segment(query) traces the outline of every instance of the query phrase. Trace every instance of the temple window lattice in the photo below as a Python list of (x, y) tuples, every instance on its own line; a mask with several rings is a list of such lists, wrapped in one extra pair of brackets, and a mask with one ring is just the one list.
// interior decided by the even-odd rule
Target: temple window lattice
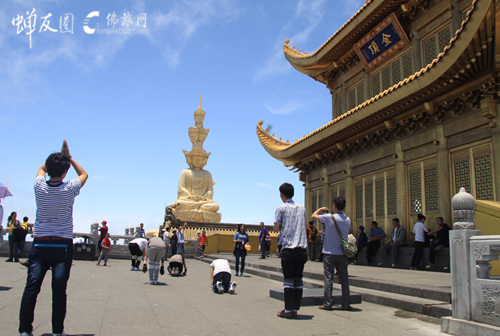
[(424, 63), (426, 65), (431, 63), (437, 57), (439, 53), (443, 52), (445, 47), (450, 44), (450, 41), (452, 37), (450, 24), (448, 24), (443, 28), (439, 30), (439, 31), (433, 34), (422, 42)]
[(372, 74), (371, 78), (372, 88), (372, 96), (374, 96), (398, 83), (405, 78), (411, 76), (414, 72), (413, 65), (412, 52), (410, 51), (395, 60), (384, 68)]
[(453, 187), (454, 191), (458, 192), (462, 186), (477, 199), (481, 200), (496, 201), (496, 196), (494, 190), (493, 161), (491, 148), (491, 144), (487, 143), (456, 151), (452, 153)]
[(379, 224), (387, 223), (388, 216), (397, 216), (396, 179), (394, 170), (380, 172), (360, 178), (356, 179), (355, 184), (356, 221), (368, 221), (364, 223), (368, 225), (371, 220), (377, 220)]
[(411, 214), (425, 213), (430, 212), (438, 212), (439, 208), (438, 207), (438, 191), (437, 168), (435, 159), (432, 159), (409, 166), (409, 189), (410, 201), (409, 199)]
[(343, 181), (342, 183), (338, 183), (331, 186), (331, 206), (333, 210), (334, 199), (338, 196), (344, 197), (345, 199), (345, 184)]
[(349, 90), (348, 91), (348, 110), (350, 110), (363, 103), (364, 101), (364, 87), (363, 82), (362, 82), (354, 86)]

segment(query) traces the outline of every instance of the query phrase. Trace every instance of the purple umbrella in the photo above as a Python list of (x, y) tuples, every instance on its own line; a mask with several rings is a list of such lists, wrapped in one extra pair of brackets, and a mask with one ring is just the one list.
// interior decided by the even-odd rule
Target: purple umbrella
[(0, 184), (0, 199), (3, 198), (10, 196), (13, 196), (6, 186), (1, 183)]

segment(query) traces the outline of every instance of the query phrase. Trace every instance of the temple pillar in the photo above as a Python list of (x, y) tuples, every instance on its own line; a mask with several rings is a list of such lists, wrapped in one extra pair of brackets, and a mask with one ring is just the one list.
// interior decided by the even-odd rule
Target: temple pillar
[(462, 13), (460, 10), (460, 1), (452, 1), (452, 5), (450, 9), (451, 10), (452, 18), (452, 36), (455, 36), (457, 29), (458, 31), (461, 27), (462, 21)]
[(369, 73), (365, 70), (364, 71), (364, 78), (363, 82), (364, 94), (364, 101), (366, 101), (370, 99), (371, 98), (370, 89), (370, 77)]
[(342, 83), (341, 86), (342, 90), (342, 94), (341, 96), (342, 102), (341, 106), (342, 110), (339, 114), (340, 115), (347, 111), (348, 97), (347, 96), (347, 89), (345, 83)]
[(331, 206), (332, 202), (331, 198), (331, 194), (329, 186), (327, 173), (327, 169), (326, 167), (322, 169), (323, 173), (324, 182), (323, 183), (323, 191), (322, 189), (323, 197), (323, 206), (325, 206), (329, 208), (331, 211)]
[(308, 179), (309, 181), (309, 177), (310, 176), (306, 175), (305, 190), (305, 200), (304, 207), (305, 205), (308, 221), (312, 213), (312, 194), (310, 189)]
[(413, 71), (414, 72), (419, 71), (422, 67), (421, 45), (420, 40), (417, 36), (417, 31), (416, 33), (414, 26), (414, 22), (412, 25), (411, 41), (412, 45)]
[(344, 212), (345, 212), (347, 216), (351, 219), (351, 228), (354, 234), (358, 232), (354, 229), (356, 225), (355, 222), (355, 200), (354, 189), (355, 191), (353, 179), (351, 176), (350, 160), (346, 160), (346, 166), (345, 191), (346, 207)]
[(439, 215), (444, 218), (444, 223), (451, 223), (451, 190), (449, 152), (447, 145), (447, 140), (444, 134), (444, 124), (438, 124), (435, 129), (436, 131), (436, 138), (438, 142), (437, 147), (437, 152), (436, 156), (437, 166), (438, 195), (438, 207)]
[(332, 105), (332, 120), (334, 120), (339, 114), (337, 110), (336, 112), (337, 100), (338, 99), (332, 90), (330, 90)]
[[(500, 117), (496, 117), (498, 118), (492, 119), (491, 123), (495, 123), (495, 127), (491, 127), (491, 138), (493, 166), (492, 169), (495, 169), (494, 173), (496, 200), (499, 201), (500, 199)], [(500, 110), (500, 103), (496, 108)], [(498, 112), (500, 116), (500, 111)]]
[(395, 168), (396, 176), (397, 216), (400, 220), (402, 225), (406, 228), (409, 237), (411, 227), (411, 223), (408, 222), (410, 218), (408, 208), (407, 181), (407, 167), (404, 161), (404, 154), (401, 148), (401, 142), (399, 139), (395, 144), (395, 152), (397, 156)]

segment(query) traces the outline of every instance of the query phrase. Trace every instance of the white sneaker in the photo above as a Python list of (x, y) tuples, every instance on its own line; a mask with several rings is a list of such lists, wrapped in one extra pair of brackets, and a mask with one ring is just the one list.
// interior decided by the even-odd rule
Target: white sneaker
[(60, 334), (53, 334), (53, 336), (66, 336), (65, 332), (64, 331)]
[(150, 281), (147, 283), (151, 284), (154, 284), (154, 281)]
[(237, 283), (236, 282), (232, 282), (230, 285), (229, 292), (230, 294), (234, 294), (235, 293), (235, 289), (237, 285)]
[(33, 334), (31, 333), (29, 334), (25, 332), (24, 332), (19, 335), (21, 336), (33, 336)]
[(134, 271), (141, 271), (138, 267), (134, 267)]
[(158, 284), (158, 281), (153, 281), (153, 284), (156, 285)]
[(223, 294), (224, 292), (224, 288), (221, 281), (218, 281), (216, 284), (219, 294)]
[(135, 267), (132, 266), (130, 270), (133, 271), (135, 270)]

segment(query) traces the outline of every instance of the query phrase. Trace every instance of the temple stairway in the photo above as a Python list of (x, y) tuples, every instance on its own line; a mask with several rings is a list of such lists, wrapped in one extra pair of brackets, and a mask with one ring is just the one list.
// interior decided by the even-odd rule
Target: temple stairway
[[(357, 265), (349, 265), (349, 272), (350, 290), (361, 294), (363, 301), (379, 304), (399, 309), (436, 317), (451, 316), (451, 296), (450, 273), (415, 271)], [(245, 276), (259, 276), (282, 282), (283, 278), (281, 271), (280, 259), (274, 256), (263, 260), (257, 258), (261, 255), (248, 254), (245, 265)], [(307, 262), (304, 269), (304, 288), (323, 288), (323, 265), (319, 262)], [(227, 259), (234, 270), (235, 259), (231, 253), (208, 254), (205, 258), (195, 257), (199, 261), (209, 263), (218, 258)], [(334, 289), (341, 289), (336, 276)]]

